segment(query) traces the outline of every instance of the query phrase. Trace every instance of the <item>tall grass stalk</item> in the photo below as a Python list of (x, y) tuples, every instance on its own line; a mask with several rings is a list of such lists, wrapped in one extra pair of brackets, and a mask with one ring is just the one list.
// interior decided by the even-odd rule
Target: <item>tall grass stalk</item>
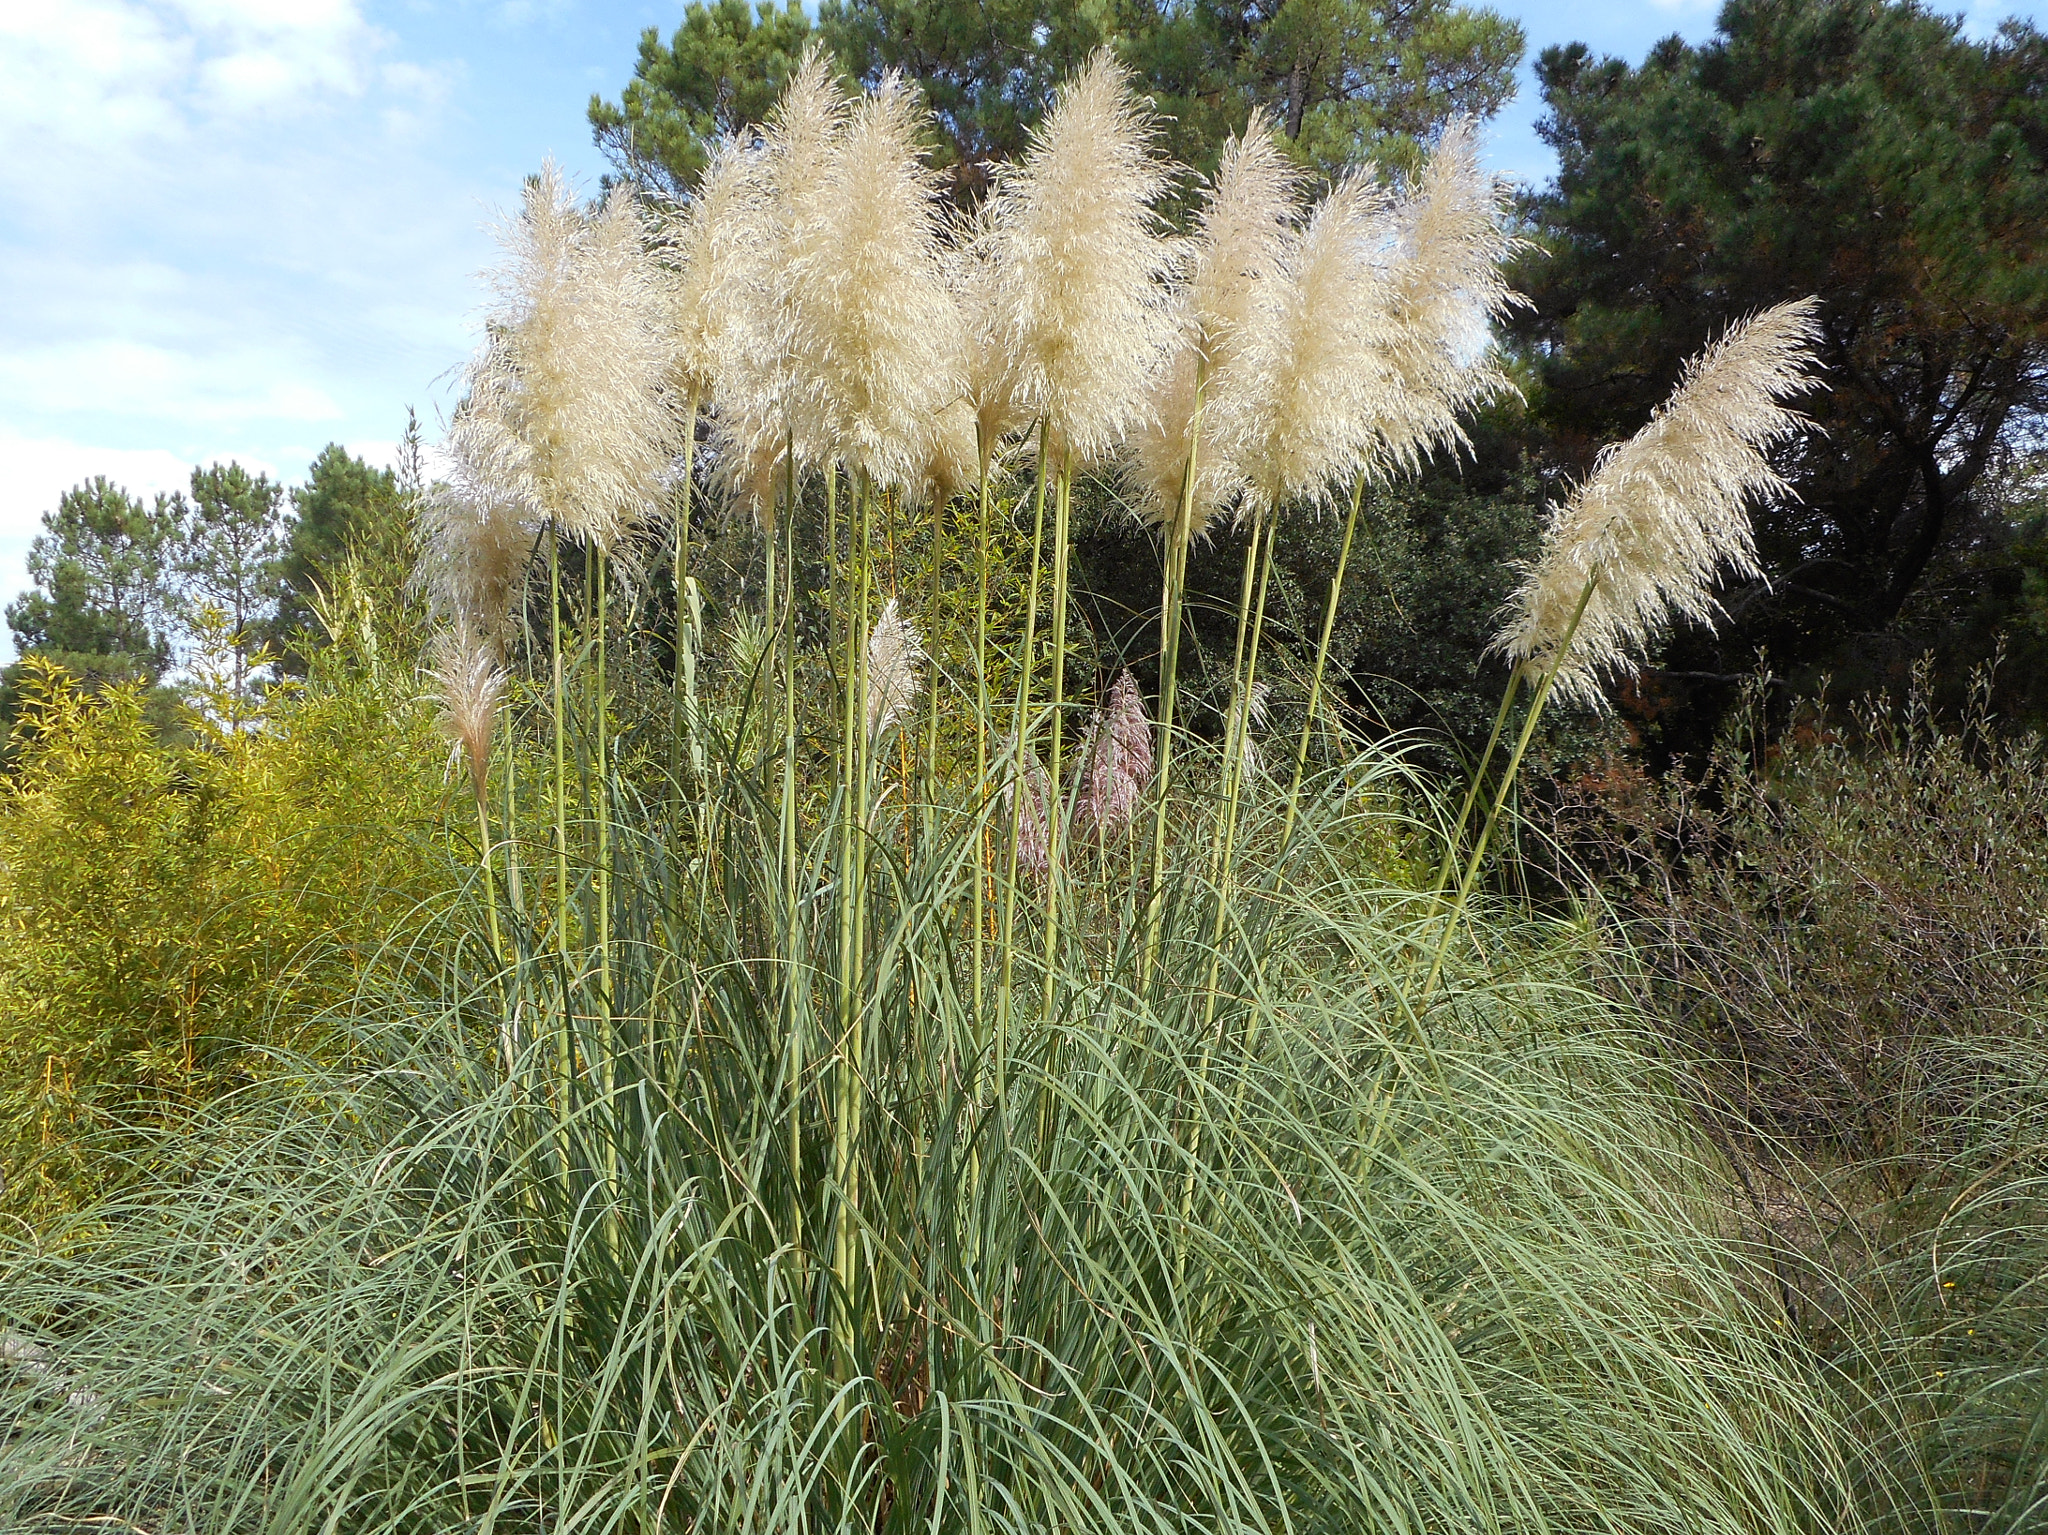
[(1179, 659), (1188, 552), (1193, 533), (1200, 433), (1206, 381), (1199, 366), (1189, 452), (1182, 472), (1180, 502), (1170, 525), (1161, 604), (1161, 668), (1159, 742), (1144, 925), (1144, 941), (1139, 977), (1141, 987), (1149, 981), (1157, 958), (1166, 891), (1164, 876), (1171, 798)]
[(1315, 728), (1334, 627), (1366, 485), (1364, 474), (1355, 475), (1338, 561), (1332, 577), (1314, 659), (1301, 736), (1287, 797), (1287, 808), (1281, 841), (1283, 851), (1291, 845), (1313, 732)]
[[(1034, 777), (1027, 768), (1032, 751), (1030, 709), (1043, 558), (1049, 467), (1049, 423), (1042, 418), (1039, 425), (1038, 468), (1033, 496), (1032, 554), (1027, 582), (1026, 615), (1019, 655), (1019, 674), (1011, 740), (1011, 761), (1008, 768), (1009, 810), (1006, 821), (1001, 917), (997, 942), (1001, 968), (997, 997), (999, 1039), (1007, 1034), (1015, 981), (1015, 921), (1027, 814), (1036, 814)], [(997, 1055), (999, 1066), (1005, 1056), (999, 1047)], [(1049, 825), (1046, 833), (1049, 839), (1055, 834)]]
[(1068, 565), (1073, 464), (1070, 454), (1063, 456), (1057, 479), (1052, 587), (1050, 763), (1049, 774), (1054, 802), (1048, 813), (1045, 888), (1045, 947), (1047, 968), (1051, 967), (1060, 938), (1061, 874), (1069, 815), (1060, 801), (1059, 785), (1063, 782), (1063, 741), (1065, 706), (1066, 627), (1068, 604)]

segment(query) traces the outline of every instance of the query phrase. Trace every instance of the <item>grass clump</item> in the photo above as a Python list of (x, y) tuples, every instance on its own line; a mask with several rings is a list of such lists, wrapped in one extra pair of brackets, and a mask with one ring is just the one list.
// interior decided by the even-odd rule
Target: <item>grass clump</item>
[[(384, 1020), (412, 1052), (265, 1120), (220, 1121), (218, 1152), (186, 1187), (143, 1193), (109, 1220), (116, 1238), (60, 1260), (12, 1261), (0, 1316), (96, 1393), (91, 1415), (49, 1390), (7, 1398), (7, 1516), (21, 1525), (113, 1515), (148, 1528), (907, 1530), (1483, 1529), (1782, 1530), (1839, 1526), (1845, 1482), (1823, 1400), (1781, 1349), (1768, 1289), (1716, 1232), (1716, 1170), (1624, 1015), (1560, 980), (1456, 978), (1425, 1017), (1402, 1000), (1415, 897), (1297, 859), (1298, 876), (1233, 896), (1220, 999), (1207, 991), (1215, 891), (1192, 879), (1174, 890), (1160, 960), (1141, 988), (1138, 946), (1067, 937), (1048, 972), (1024, 964), (1007, 1021), (976, 1015), (948, 921), (971, 901), (972, 848), (950, 833), (883, 860), (860, 920), (870, 955), (859, 1056), (836, 1034), (838, 894), (816, 888), (794, 953), (765, 955), (760, 936), (789, 910), (773, 822), (734, 797), (716, 874), (682, 875), (652, 846), (630, 850), (634, 941), (615, 958), (612, 1008), (567, 1014), (545, 958), (459, 992), (393, 997)], [(1357, 805), (1298, 837), (1309, 848), (1359, 831)], [(525, 1030), (510, 1078), (490, 1066), (506, 1018)], [(856, 1140), (846, 1114), (848, 1069), (862, 1097)]]

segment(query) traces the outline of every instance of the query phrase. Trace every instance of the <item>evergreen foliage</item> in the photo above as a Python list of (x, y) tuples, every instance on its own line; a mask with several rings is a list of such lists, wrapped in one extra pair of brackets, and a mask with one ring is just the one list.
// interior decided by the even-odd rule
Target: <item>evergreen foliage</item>
[(1826, 667), (1856, 690), (1901, 670), (1928, 636), (1901, 631), (1898, 621), (1940, 557), (1998, 541), (1983, 491), (1987, 471), (2038, 427), (2048, 403), (2048, 268), (2040, 259), (2048, 212), (2048, 121), (2038, 84), (2048, 71), (2048, 38), (2017, 21), (1982, 43), (1961, 36), (1959, 21), (1898, 0), (1732, 0), (1713, 39), (1696, 48), (1669, 39), (1636, 68), (1575, 46), (1547, 51), (1537, 67), (1549, 113), (1542, 131), (1560, 154), (1559, 181), (1530, 204), (1539, 243), (1518, 274), (1534, 305), (1518, 328), (1534, 353), (1552, 459), (1581, 471), (1593, 445), (1635, 425), (1669, 386), (1679, 361), (1733, 316), (1805, 293), (1820, 294), (1824, 390), (1803, 405), (1822, 429), (1786, 458), (1803, 493), (1758, 522), (1763, 577), (1734, 585), (1723, 598), (1733, 621), (1712, 635), (1688, 629), (1676, 641), (1641, 726), (1664, 752), (1703, 753), (1739, 682), (1763, 656), (1802, 683)]
[(1523, 46), (1521, 28), (1492, 10), (1435, 0), (1395, 6), (1360, 0), (1207, 1), (1175, 6), (1152, 0), (1110, 11), (1066, 0), (1010, 0), (970, 5), (961, 0), (823, 0), (814, 24), (794, 2), (749, 10), (747, 0), (693, 0), (668, 41), (652, 28), (642, 35), (634, 74), (615, 102), (593, 95), (588, 115), (598, 141), (620, 174), (673, 196), (685, 195), (703, 169), (708, 143), (719, 134), (762, 122), (814, 31), (849, 77), (872, 86), (890, 68), (918, 81), (934, 112), (940, 166), (961, 201), (975, 201), (987, 188), (990, 165), (1018, 159), (1060, 80), (1104, 43), (1115, 46), (1164, 114), (1169, 149), (1200, 171), (1212, 171), (1225, 140), (1262, 107), (1279, 123), (1298, 158), (1330, 175), (1370, 154), (1408, 165), (1440, 126), (1456, 116), (1489, 117), (1510, 97)]
[(177, 539), (177, 509), (160, 497), (152, 508), (100, 476), (65, 493), (30, 547), (26, 568), (35, 586), (9, 603), (6, 616), (18, 653), (39, 652), (90, 678), (136, 679), (152, 685), (169, 663), (171, 611), (168, 577)]

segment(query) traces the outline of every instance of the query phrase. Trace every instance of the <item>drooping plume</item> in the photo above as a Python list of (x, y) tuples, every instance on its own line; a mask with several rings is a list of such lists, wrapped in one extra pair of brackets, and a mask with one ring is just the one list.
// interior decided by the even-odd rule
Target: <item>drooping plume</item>
[(422, 498), (419, 517), (421, 552), (418, 576), (434, 616), (444, 623), (460, 626), (501, 654), (513, 621), (521, 585), (540, 530), (520, 504), (493, 496), (491, 474), (459, 456), (467, 437), (459, 430), (451, 434), (446, 477)]
[(1162, 361), (1170, 323), (1162, 283), (1174, 256), (1152, 204), (1167, 184), (1166, 168), (1154, 151), (1150, 116), (1132, 93), (1127, 73), (1104, 48), (1060, 92), (1020, 165), (1000, 169), (988, 216), (989, 243), (997, 274), (995, 333), (1010, 364), (1010, 398), (1026, 417), (1046, 422), (1055, 455), (1085, 464), (1108, 456), (1143, 410), (1151, 376)]
[(915, 700), (919, 686), (921, 665), (927, 654), (914, 626), (901, 613), (896, 598), (889, 597), (869, 636), (866, 655), (865, 720), (870, 739), (877, 739), (908, 712)]
[(496, 709), (507, 675), (496, 663), (489, 649), (460, 627), (444, 632), (435, 643), (435, 662), (432, 674), (441, 699), (441, 724), (451, 743), (451, 763), (457, 755), (466, 758), (474, 794), (480, 801), (487, 796), (489, 761)]
[(1153, 770), (1153, 730), (1135, 679), (1128, 668), (1120, 672), (1090, 723), (1080, 749), (1081, 776), (1076, 803), (1077, 828), (1106, 839), (1123, 831), (1133, 820)]
[(1155, 376), (1150, 407), (1139, 420), (1129, 444), (1129, 474), (1148, 520), (1164, 523), (1178, 514), (1189, 455), (1196, 448), (1195, 427), (1198, 389), (1202, 406), (1192, 503), (1195, 536), (1243, 486), (1238, 444), (1262, 404), (1258, 360), (1276, 319), (1279, 283), (1299, 210), (1301, 175), (1284, 153), (1263, 113), (1254, 113), (1243, 134), (1229, 141), (1203, 203), (1187, 256), (1187, 279), (1174, 304), (1175, 344), (1166, 363)]
[(478, 504), (510, 505), (524, 522), (550, 523), (571, 539), (605, 548), (658, 507), (681, 429), (670, 398), (673, 350), (663, 309), (663, 283), (649, 256), (636, 204), (622, 188), (588, 216), (580, 209), (552, 163), (526, 189), (520, 216), (503, 232), (509, 260), (493, 275), (498, 298), (489, 316), (490, 339), (467, 371), (467, 395), (451, 426), (448, 451), (473, 479)]
[(1604, 450), (1591, 477), (1551, 515), (1541, 554), (1526, 570), (1494, 645), (1512, 661), (1555, 673), (1554, 688), (1565, 697), (1598, 705), (1604, 677), (1632, 669), (1644, 644), (1674, 616), (1709, 623), (1716, 609), (1711, 590), (1720, 571), (1759, 575), (1748, 501), (1787, 495), (1791, 489), (1770, 465), (1767, 450), (1800, 432), (1805, 419), (1781, 402), (1811, 385), (1818, 301), (1806, 299), (1777, 306), (1735, 326), (1687, 366), (1676, 390), (1634, 438)]
[(1046, 875), (1050, 866), (1050, 830), (1055, 796), (1051, 778), (1035, 752), (1023, 752), (1021, 770), (1015, 767), (1018, 748), (1014, 734), (1004, 740), (996, 760), (1010, 769), (1004, 789), (1004, 807), (1016, 817), (1016, 854), (1019, 868), (1038, 875)]

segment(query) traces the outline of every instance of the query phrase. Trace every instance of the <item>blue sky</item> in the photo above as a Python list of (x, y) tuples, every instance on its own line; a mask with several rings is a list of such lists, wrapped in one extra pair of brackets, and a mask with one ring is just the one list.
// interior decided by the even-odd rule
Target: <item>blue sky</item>
[[(547, 154), (589, 184), (602, 169), (582, 115), (593, 90), (613, 94), (628, 75), (641, 29), (678, 21), (683, 0), (5, 0), (0, 5), (0, 602), (24, 585), (23, 557), (41, 516), (70, 485), (98, 472), (143, 493), (180, 487), (193, 464), (231, 458), (294, 482), (327, 441), (387, 462), (411, 403), (432, 433), (470, 339), (494, 216)], [(1717, 0), (1539, 0), (1500, 7), (1522, 18), (1533, 55), (1549, 43), (1577, 40), (1632, 59), (1672, 31), (1696, 39), (1711, 33)], [(1525, 67), (1523, 94), (1493, 127), (1493, 164), (1527, 181), (1550, 174)], [(2008, 7), (1981, 0), (1970, 29), (1987, 32)]]

